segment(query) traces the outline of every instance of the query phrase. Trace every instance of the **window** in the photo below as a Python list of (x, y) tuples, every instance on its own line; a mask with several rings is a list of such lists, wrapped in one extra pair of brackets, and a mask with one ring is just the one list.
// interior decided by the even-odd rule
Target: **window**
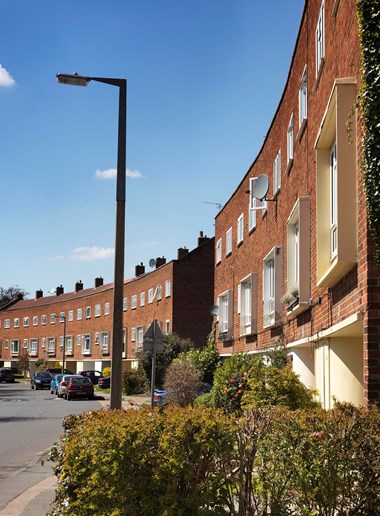
[(232, 227), (226, 231), (226, 256), (227, 256), (232, 253)]
[(109, 333), (107, 332), (102, 332), (100, 337), (101, 349), (103, 353), (108, 353), (109, 351)]
[(162, 285), (160, 284), (158, 284), (156, 288), (156, 296), (157, 300), (161, 300), (162, 296)]
[(127, 298), (125, 298), (127, 297), (123, 298), (123, 311), (127, 311), (127, 306), (128, 306), (127, 302)]
[(148, 302), (150, 305), (153, 301), (154, 293), (154, 289), (152, 288), (151, 287), (148, 291)]
[(9, 342), (10, 341), (6, 340), (4, 342), (4, 349), (8, 349), (9, 347)]
[(293, 161), (294, 143), (294, 128), (293, 115), (292, 113), (290, 120), (287, 131), (287, 162), (288, 166)]
[(237, 226), (237, 245), (239, 245), (243, 240), (244, 219), (244, 215), (242, 214), (238, 217)]
[(55, 320), (56, 318), (55, 313), (51, 313), (53, 314), (50, 314), (50, 324), (55, 324)]
[(311, 266), (310, 249), (310, 197), (301, 197), (297, 201), (291, 213), (287, 222), (287, 291), (283, 298), (283, 302), (288, 313), (296, 315), (309, 307), (310, 291)]
[(123, 343), (122, 353), (122, 357), (125, 358), (127, 357), (127, 328), (123, 328), (123, 338), (122, 345)]
[(23, 345), (24, 349), (27, 349), (28, 347), (28, 339), (24, 339), (23, 341)]
[(77, 335), (77, 346), (80, 346), (81, 344), (81, 339), (82, 341), (81, 336), (82, 335)]
[(321, 7), (319, 12), (317, 24), (315, 33), (316, 55), (316, 77), (318, 78), (320, 72), (322, 67), (325, 55), (324, 40), (324, 0), (321, 2)]
[(280, 190), (281, 184), (281, 151), (278, 151), (278, 153), (274, 161), (273, 166), (273, 193), (275, 194)]
[(38, 354), (38, 339), (32, 338), (34, 339), (30, 339), (30, 347), (29, 352), (30, 356), (37, 356)]
[(257, 333), (257, 299), (258, 277), (257, 273), (252, 273), (241, 281), (238, 290), (238, 313), (240, 313), (240, 333), (241, 335)]
[(222, 240), (223, 239), (219, 238), (216, 243), (215, 257), (216, 263), (217, 264), (221, 262), (222, 250)]
[(19, 318), (15, 318), (14, 321), (14, 328), (19, 328)]
[(82, 337), (82, 353), (83, 355), (87, 355), (91, 354), (91, 335), (89, 334), (84, 334)]
[(167, 297), (171, 296), (171, 281), (169, 278), (167, 281), (166, 279), (165, 286), (165, 297)]
[(66, 337), (66, 341), (65, 350), (67, 355), (72, 355), (73, 353), (73, 340), (72, 336), (68, 336)]
[(100, 342), (100, 334), (101, 333), (97, 332), (95, 334), (95, 345), (98, 345)]
[(263, 265), (263, 307), (264, 327), (272, 326), (276, 324), (280, 321), (282, 314), (282, 307), (281, 303), (282, 291), (282, 261), (283, 253), (281, 247), (276, 247), (265, 257)]
[(56, 340), (55, 337), (49, 337), (48, 340), (48, 346), (47, 353), (50, 355), (55, 355)]
[(131, 298), (131, 309), (136, 309), (137, 307), (137, 295), (133, 295)]
[(19, 340), (11, 340), (11, 354), (14, 355), (18, 355), (19, 353)]
[(37, 326), (38, 324), (38, 316), (33, 316), (33, 326)]
[(140, 349), (143, 345), (144, 329), (144, 327), (143, 326), (137, 328), (137, 345)]
[(65, 321), (65, 312), (60, 312), (59, 317), (59, 322), (62, 323)]
[[(316, 225), (317, 269), (317, 286), (325, 288), (333, 286), (351, 270), (357, 262), (357, 254), (358, 250), (357, 239), (358, 210), (357, 201), (357, 150), (356, 145), (351, 143), (356, 141), (356, 114), (351, 112), (356, 100), (356, 84), (352, 78), (336, 79), (334, 84), (315, 144), (317, 160)], [(349, 120), (349, 131), (347, 124)]]
[(330, 256), (332, 260), (337, 254), (337, 170), (336, 147), (336, 142), (334, 142), (330, 152)]
[(23, 320), (23, 325), (24, 327), (28, 327), (29, 325), (29, 317), (24, 317)]
[(302, 77), (300, 86), (299, 91), (299, 131), (300, 135), (302, 134), (305, 124), (307, 117), (307, 67), (305, 67)]
[[(109, 315), (110, 311), (110, 304), (108, 301), (106, 304), (105, 302), (104, 311), (104, 315)], [(124, 299), (126, 299), (125, 297), (123, 300), (123, 311), (124, 309)]]
[(47, 317), (46, 315), (42, 315), (41, 318), (41, 325), (46, 325), (47, 321)]
[(219, 340), (231, 340), (233, 337), (233, 290), (231, 289), (220, 295), (218, 300), (219, 310)]
[(167, 336), (170, 332), (170, 320), (166, 320), (165, 325), (165, 332)]
[(4, 322), (4, 328), (10, 328), (10, 319), (5, 319)]
[(95, 317), (100, 317), (101, 313), (101, 306), (100, 304), (96, 304), (95, 307)]
[(85, 317), (86, 319), (90, 319), (91, 317), (91, 307), (89, 306), (85, 308)]
[(145, 292), (141, 292), (140, 295), (140, 306), (144, 306), (145, 304)]
[(250, 178), (250, 194), (249, 199), (250, 197), (249, 212), (249, 232), (256, 227), (256, 211), (261, 210), (263, 211), (267, 209), (267, 203), (266, 199), (258, 200), (253, 194), (254, 190), (254, 186), (257, 179), (257, 177), (253, 177), (255, 178)]
[(73, 310), (69, 310), (68, 313), (68, 319), (69, 321), (73, 321), (74, 315), (74, 314)]
[(41, 348), (45, 348), (46, 346), (46, 338), (42, 338), (41, 341)]
[(136, 328), (132, 328), (131, 331), (131, 342), (135, 342), (136, 340)]
[(63, 341), (64, 343), (63, 338), (63, 336), (60, 336), (59, 339), (59, 346), (61, 351), (63, 351)]
[(80, 309), (77, 309), (77, 320), (82, 320), (82, 308), (78, 308)]

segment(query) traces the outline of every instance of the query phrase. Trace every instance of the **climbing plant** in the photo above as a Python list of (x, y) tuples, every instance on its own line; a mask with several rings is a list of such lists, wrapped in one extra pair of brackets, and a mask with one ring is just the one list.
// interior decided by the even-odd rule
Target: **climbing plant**
[(357, 11), (359, 22), (359, 36), (361, 48), (362, 78), (359, 99), (359, 103), (364, 131), (362, 155), (362, 166), (364, 185), (366, 195), (369, 224), (374, 244), (374, 258), (380, 269), (380, 4), (379, 0), (357, 0)]

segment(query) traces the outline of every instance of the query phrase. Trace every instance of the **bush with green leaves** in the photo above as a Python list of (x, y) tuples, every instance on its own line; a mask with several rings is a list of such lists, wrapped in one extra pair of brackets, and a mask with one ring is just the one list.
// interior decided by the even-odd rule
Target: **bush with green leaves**
[(57, 516), (74, 515), (79, 516), (90, 515), (133, 516), (142, 514), (149, 516), (207, 514), (230, 514), (225, 510), (231, 466), (235, 447), (237, 426), (221, 412), (203, 409), (199, 410), (169, 408), (162, 412), (145, 409), (122, 411), (94, 411), (78, 416), (69, 416), (64, 436), (51, 452), (51, 458), (55, 463), (55, 472), (58, 477), (58, 485), (54, 506), (51, 514)]
[[(163, 341), (163, 353), (158, 353), (156, 356), (156, 364), (155, 387), (163, 388), (164, 379), (166, 370), (172, 361), (182, 353), (187, 351), (194, 347), (194, 345), (190, 339), (184, 339), (174, 333), (173, 334), (165, 335)], [(144, 371), (149, 384), (151, 380), (152, 360), (152, 352), (136, 351), (136, 356)]]
[(194, 348), (184, 353), (180, 354), (177, 360), (186, 360), (191, 361), (194, 365), (200, 372), (202, 381), (212, 385), (215, 372), (221, 361), (220, 355), (214, 344), (210, 344), (206, 347), (197, 349)]
[(137, 369), (131, 369), (124, 371), (122, 376), (123, 382), (123, 390), (124, 394), (128, 395), (141, 394), (145, 393), (149, 388), (149, 386), (143, 369), (140, 365)]
[(256, 408), (263, 408), (280, 405), (293, 410), (302, 408), (307, 409), (317, 408), (320, 404), (316, 400), (317, 391), (306, 387), (301, 381), (298, 375), (291, 370), (290, 366), (286, 366), (281, 369), (271, 365), (267, 365), (258, 360), (250, 367), (247, 383), (247, 387), (244, 391), (241, 401), (241, 406), (244, 410)]

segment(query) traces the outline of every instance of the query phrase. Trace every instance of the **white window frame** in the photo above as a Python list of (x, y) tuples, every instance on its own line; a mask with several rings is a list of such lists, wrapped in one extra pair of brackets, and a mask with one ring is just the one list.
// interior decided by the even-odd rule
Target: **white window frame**
[(85, 317), (86, 319), (90, 319), (91, 317), (91, 306), (87, 306), (85, 309)]
[(91, 334), (86, 333), (88, 334), (82, 334), (82, 355), (90, 355), (91, 353)]
[(23, 327), (29, 327), (29, 317), (24, 317), (23, 320)]
[(56, 316), (56, 314), (55, 313), (51, 313), (50, 316), (50, 324), (55, 324)]
[(338, 202), (337, 179), (337, 152), (336, 141), (334, 141), (330, 151), (330, 203), (329, 201), (330, 209), (330, 259), (333, 260), (337, 254), (338, 249), (337, 246), (337, 242), (338, 222), (337, 218), (338, 210)]
[(33, 326), (38, 326), (38, 316), (33, 316), (32, 322)]
[(250, 193), (249, 197), (250, 201), (249, 206), (249, 231), (253, 230), (256, 226), (257, 220), (256, 215), (256, 211), (266, 211), (267, 207), (267, 203), (266, 199), (258, 200), (253, 194), (255, 181), (257, 180), (257, 177), (253, 177), (249, 179), (250, 183)]
[(281, 150), (279, 150), (274, 161), (273, 166), (273, 193), (274, 195), (278, 193), (280, 191), (281, 187)]
[(69, 310), (68, 313), (68, 321), (73, 321), (74, 316), (74, 312), (73, 310)]
[(71, 355), (73, 352), (73, 337), (69, 335), (70, 336), (66, 336), (66, 340), (65, 349), (66, 354)]
[(222, 240), (223, 239), (219, 238), (216, 243), (215, 252), (215, 258), (216, 264), (217, 264), (221, 263), (222, 253)]
[(28, 347), (28, 339), (23, 339), (23, 345), (24, 349), (27, 349)]
[(101, 349), (103, 353), (108, 353), (109, 351), (109, 332), (107, 331), (101, 332), (100, 339)]
[(137, 295), (132, 295), (131, 300), (131, 309), (134, 310), (137, 308)]
[(50, 355), (55, 355), (56, 351), (56, 338), (54, 337), (48, 337), (48, 342), (47, 353)]
[(14, 328), (19, 328), (19, 318), (14, 318)]
[(156, 288), (156, 298), (157, 300), (161, 300), (162, 298), (162, 285), (160, 284), (158, 284)]
[(171, 295), (171, 280), (169, 279), (165, 281), (165, 297), (170, 297)]
[(232, 227), (230, 227), (226, 232), (226, 256), (230, 255), (232, 252)]
[(288, 126), (287, 133), (287, 164), (291, 163), (293, 161), (294, 153), (294, 117), (292, 112)]
[(131, 342), (135, 342), (136, 340), (136, 328), (133, 327), (131, 330)]
[(94, 344), (97, 345), (100, 343), (100, 334), (101, 333), (97, 332), (95, 334)]
[(77, 344), (78, 348), (80, 345), (81, 347), (82, 337), (81, 335), (77, 335)]
[[(108, 302), (106, 302), (104, 306), (104, 314), (105, 316), (110, 314), (110, 303)], [(124, 304), (124, 299), (123, 301)], [(123, 308), (124, 310), (124, 305)], [(127, 298), (123, 298), (125, 299)]]
[(228, 317), (229, 313), (228, 298), (228, 292), (225, 293), (219, 296), (219, 333), (227, 333), (228, 329)]
[(170, 332), (170, 320), (166, 320), (165, 323), (165, 333), (167, 336)]
[(77, 320), (82, 320), (83, 314), (83, 310), (82, 308), (78, 308), (77, 311)]
[(241, 326), (245, 329), (245, 333), (250, 330), (252, 317), (252, 285), (251, 276), (243, 279), (240, 283), (238, 291), (239, 291), (239, 306), (238, 310), (242, 322)]
[(4, 322), (4, 329), (6, 329), (10, 328), (10, 319), (5, 319)]
[(100, 304), (96, 304), (95, 306), (94, 315), (96, 317), (100, 317), (101, 313), (101, 306)]
[(127, 311), (128, 305), (128, 301), (126, 296), (124, 299), (123, 297), (123, 311)]
[(65, 321), (65, 312), (60, 312), (59, 317), (59, 322), (62, 323)]
[(19, 355), (20, 351), (20, 344), (18, 339), (12, 339), (11, 342), (11, 354), (14, 355)]
[(145, 304), (145, 291), (144, 291), (140, 293), (140, 307), (144, 306)]
[(41, 348), (46, 348), (46, 338), (44, 337), (42, 338), (41, 339)]
[(36, 338), (31, 338), (29, 342), (30, 342), (29, 351), (29, 355), (32, 356), (38, 356), (38, 339)]
[(304, 123), (307, 118), (308, 113), (307, 112), (307, 102), (308, 98), (307, 91), (307, 66), (305, 66), (302, 77), (299, 89), (299, 126), (301, 131)]
[(325, 54), (325, 32), (324, 9), (324, 0), (322, 0), (317, 22), (315, 34), (316, 58), (316, 78), (318, 78), (324, 60)]
[(47, 317), (46, 315), (42, 315), (41, 318), (41, 325), (46, 325), (47, 323)]
[(243, 213), (238, 217), (237, 222), (237, 245), (241, 244), (243, 242), (244, 234), (244, 215)]
[(276, 294), (275, 283), (275, 263), (274, 250), (272, 250), (270, 254), (264, 259), (263, 270), (263, 293), (264, 309), (263, 313), (264, 319), (264, 327), (268, 326), (272, 326), (275, 322), (275, 298)]
[(153, 302), (154, 290), (153, 288), (149, 288), (148, 293), (148, 304), (151, 304)]
[(142, 348), (143, 346), (144, 328), (143, 326), (139, 326), (138, 328), (137, 326), (137, 346), (138, 348)]

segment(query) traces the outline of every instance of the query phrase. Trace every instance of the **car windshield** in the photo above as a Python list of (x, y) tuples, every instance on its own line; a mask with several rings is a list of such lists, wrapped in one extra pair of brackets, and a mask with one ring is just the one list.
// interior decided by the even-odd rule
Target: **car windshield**
[(71, 380), (71, 383), (75, 385), (84, 384), (89, 384), (90, 382), (90, 380), (88, 378), (84, 377), (79, 377), (81, 378), (75, 377), (74, 376)]
[(52, 376), (50, 372), (40, 372), (36, 374), (36, 377), (41, 378), (52, 378)]

